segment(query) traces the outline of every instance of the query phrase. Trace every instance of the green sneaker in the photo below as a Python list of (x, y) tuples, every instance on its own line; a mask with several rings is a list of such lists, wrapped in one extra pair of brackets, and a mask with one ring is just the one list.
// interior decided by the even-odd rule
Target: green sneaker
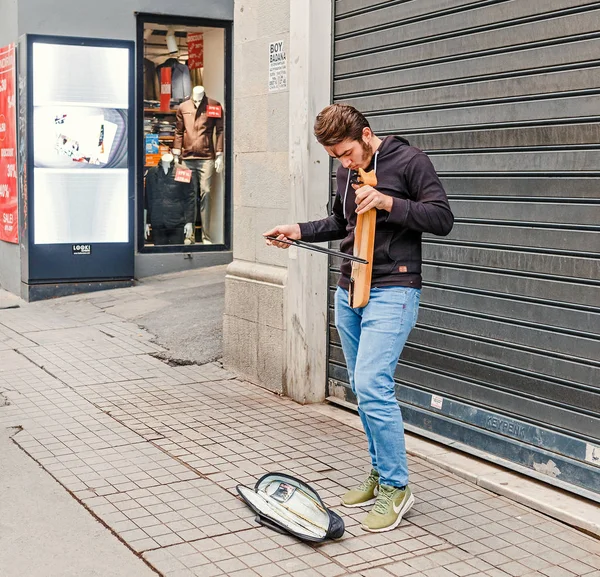
[(366, 480), (356, 487), (345, 493), (341, 500), (342, 505), (346, 507), (360, 507), (374, 503), (375, 503), (378, 492), (379, 484), (379, 474), (373, 468)]
[(414, 503), (414, 498), (408, 485), (403, 489), (381, 484), (378, 496), (375, 504), (372, 510), (367, 516), (361, 526), (363, 529), (371, 532), (382, 532), (394, 529), (399, 525), (402, 519), (403, 515), (409, 511)]

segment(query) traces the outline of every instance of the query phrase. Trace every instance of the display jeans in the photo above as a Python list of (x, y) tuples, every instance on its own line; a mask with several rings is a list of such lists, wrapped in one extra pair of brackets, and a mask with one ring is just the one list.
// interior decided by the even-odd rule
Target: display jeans
[(184, 228), (182, 226), (175, 228), (152, 228), (152, 236), (154, 245), (161, 245), (184, 244)]
[(365, 307), (354, 309), (348, 305), (348, 291), (338, 286), (335, 296), (335, 323), (340, 337), (352, 389), (357, 398), (359, 414), (367, 437), (372, 467), (380, 474), (380, 483), (396, 487), (402, 487), (408, 484), (408, 471), (402, 415), (395, 394), (394, 372), (403, 347), (417, 319), (421, 290), (405, 287), (393, 287), (371, 288), (369, 301)]
[(210, 228), (210, 195), (215, 168), (215, 164), (214, 160), (189, 159), (184, 159), (185, 164), (192, 172), (192, 181), (196, 195), (196, 221), (198, 214), (198, 207), (200, 212), (202, 231), (202, 241), (211, 241)]

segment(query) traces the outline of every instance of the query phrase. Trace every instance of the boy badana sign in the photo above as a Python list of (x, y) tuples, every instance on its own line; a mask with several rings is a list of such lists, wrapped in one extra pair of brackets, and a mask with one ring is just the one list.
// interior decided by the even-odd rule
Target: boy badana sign
[(287, 89), (287, 59), (284, 47), (283, 40), (279, 41), (269, 43), (269, 90), (270, 92)]

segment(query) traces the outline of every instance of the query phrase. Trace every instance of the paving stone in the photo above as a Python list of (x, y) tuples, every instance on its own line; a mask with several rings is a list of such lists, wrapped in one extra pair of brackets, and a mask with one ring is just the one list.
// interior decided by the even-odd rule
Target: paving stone
[(446, 569), (456, 576), (462, 577), (474, 574), (479, 572), (479, 570), (465, 562), (457, 562), (450, 564), (446, 565)]
[(561, 567), (555, 566), (551, 566), (553, 567), (548, 567), (539, 571), (539, 572), (547, 577), (572, 577), (576, 574)]
[(386, 569), (378, 568), (372, 568), (370, 569), (364, 570), (360, 572), (360, 576), (361, 575), (365, 577), (390, 577), (390, 573), (385, 570)]
[(418, 570), (412, 567), (403, 561), (399, 562), (390, 564), (385, 569), (391, 574), (397, 577), (404, 577), (417, 574)]
[(329, 563), (331, 564), (324, 565), (315, 569), (322, 577), (337, 577), (346, 574), (346, 570), (343, 568), (333, 563)]
[(577, 560), (573, 560), (568, 562), (561, 565), (561, 567), (571, 572), (576, 575), (581, 576), (594, 572), (594, 568), (587, 564)]
[(454, 577), (454, 574), (442, 567), (437, 567), (439, 568), (430, 569), (423, 572), (423, 577)]
[(517, 561), (511, 561), (511, 562), (501, 565), (497, 568), (514, 577), (522, 577), (532, 571), (527, 567)]
[(462, 549), (473, 555), (481, 555), (485, 553), (490, 551), (491, 549), (480, 542), (472, 541), (474, 542), (468, 542), (460, 545)]
[(277, 577), (285, 575), (285, 570), (277, 564), (272, 563), (272, 564), (260, 566), (253, 569), (260, 575), (266, 577)]
[(497, 542), (494, 548), (501, 554), (513, 560), (519, 560), (527, 558), (531, 556), (531, 552), (521, 547), (515, 546), (504, 547), (503, 542)]

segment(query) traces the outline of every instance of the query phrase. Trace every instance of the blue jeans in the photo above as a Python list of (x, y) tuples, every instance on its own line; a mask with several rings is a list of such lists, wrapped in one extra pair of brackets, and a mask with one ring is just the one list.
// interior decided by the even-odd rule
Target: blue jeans
[(394, 372), (400, 355), (410, 332), (416, 323), (421, 290), (404, 287), (371, 288), (369, 301), (364, 308), (352, 309), (348, 303), (348, 291), (338, 286), (335, 297), (335, 321), (346, 361), (350, 383), (358, 401), (359, 414), (367, 437), (372, 466), (380, 474), (380, 483), (401, 488), (408, 484), (408, 470), (402, 416), (395, 394)]

